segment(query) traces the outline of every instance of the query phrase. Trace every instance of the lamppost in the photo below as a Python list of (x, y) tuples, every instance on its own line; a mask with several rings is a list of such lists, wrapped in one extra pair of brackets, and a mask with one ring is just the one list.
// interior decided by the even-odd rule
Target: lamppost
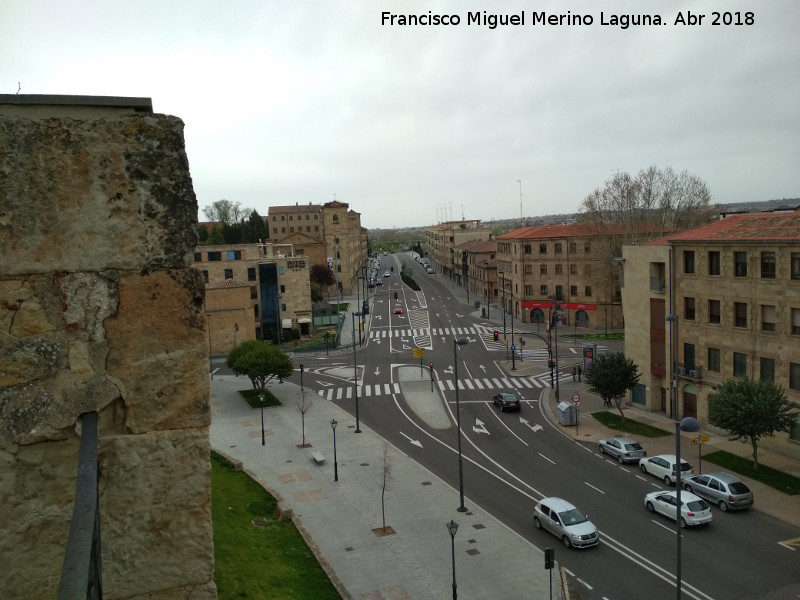
[(265, 396), (262, 391), (259, 396), (260, 401), (261, 417), (261, 424), (262, 442), (262, 446), (265, 446), (265, 436), (264, 421), (263, 408), (264, 404)]
[[(549, 334), (552, 340), (552, 330), (556, 329), (559, 319), (560, 305), (553, 295), (548, 295), (546, 299), (551, 300), (551, 304), (548, 316), (548, 322)], [(555, 355), (554, 359), (555, 369), (555, 391), (556, 401), (558, 402), (560, 398), (559, 380), (558, 371), (558, 343), (557, 330), (555, 333)], [(553, 383), (553, 372), (551, 369), (551, 388)], [(551, 315), (556, 318), (551, 318)]]
[(361, 316), (361, 312), (352, 312), (353, 336), (353, 345), (354, 367), (354, 391), (356, 414), (356, 426), (355, 433), (361, 433), (360, 427), (359, 414), (358, 382), (357, 372), (357, 368), (355, 340), (355, 316)]
[(463, 474), (462, 448), (461, 443), (460, 411), (458, 377), (458, 360), (457, 353), (458, 345), (464, 345), (468, 343), (468, 338), (453, 339), (454, 345), (454, 369), (455, 383), (456, 405), (457, 427), (459, 474), (460, 505), (457, 510), (460, 512), (466, 512), (467, 508), (464, 505)]
[(506, 321), (505, 317), (506, 313), (505, 298), (505, 282), (504, 273), (502, 270), (500, 273), (501, 277), (502, 293), (502, 303), (503, 323), (503, 327), (504, 341), (506, 338)]
[(452, 520), (446, 525), (451, 537), (451, 546), (452, 568), (453, 581), (452, 582), (452, 596), (453, 600), (457, 600), (457, 587), (455, 571), (455, 563), (454, 542), (454, 538), (459, 526), (457, 523)]
[(670, 325), (670, 347), (671, 369), (671, 406), (672, 416), (677, 422), (679, 413), (678, 406), (679, 401), (678, 388), (678, 316), (674, 314), (668, 314), (665, 319)]
[(282, 295), (278, 294), (276, 298), (277, 318), (277, 335), (278, 345), (282, 344), (281, 343), (281, 311), (280, 300), (282, 299)]
[(512, 370), (516, 370), (515, 363), (515, 357), (516, 349), (514, 343), (514, 314), (513, 316), (514, 308), (513, 292), (512, 290), (511, 302), (512, 306), (511, 317), (511, 339), (512, 337), (511, 343), (512, 351), (511, 349), (512, 359)]
[(336, 432), (337, 421), (333, 418), (330, 423), (332, 428), (333, 434), (334, 458), (335, 481), (338, 481), (338, 465), (337, 461), (336, 440), (336, 436), (335, 432)]

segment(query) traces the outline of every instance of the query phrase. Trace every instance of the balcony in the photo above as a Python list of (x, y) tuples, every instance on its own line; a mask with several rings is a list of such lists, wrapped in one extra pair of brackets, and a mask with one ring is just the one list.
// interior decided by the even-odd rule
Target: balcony
[(687, 369), (682, 366), (678, 366), (677, 369), (678, 376), (687, 379), (698, 381), (702, 379), (702, 370), (698, 368), (692, 369)]
[(665, 279), (660, 277), (650, 277), (650, 292), (663, 293), (665, 292)]

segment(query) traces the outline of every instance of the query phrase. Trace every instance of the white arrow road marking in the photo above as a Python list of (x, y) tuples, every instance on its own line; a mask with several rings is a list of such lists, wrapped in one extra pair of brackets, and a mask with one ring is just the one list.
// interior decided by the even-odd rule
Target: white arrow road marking
[(399, 433), (404, 436), (410, 443), (417, 446), (421, 448), (423, 447), (421, 443), (417, 440), (413, 440), (410, 436), (407, 435), (402, 432)]
[(477, 433), (484, 433), (488, 435), (490, 435), (484, 424), (480, 419), (476, 419), (476, 423), (473, 427), (473, 431)]
[(445, 337), (443, 337), (441, 338), (443, 345), (446, 341)]
[(453, 366), (449, 366), (447, 369), (443, 370), (443, 373), (448, 374), (452, 374), (454, 373), (454, 369)]
[(484, 375), (486, 371), (486, 367), (484, 365), (480, 365), (479, 367), (484, 373)]
[(401, 337), (401, 342), (406, 343), (408, 343), (408, 339), (402, 338)]
[(522, 417), (520, 417), (520, 422), (531, 429), (534, 433), (538, 431), (543, 430), (542, 426), (538, 424), (530, 425), (529, 421), (525, 419)]
[(321, 381), (317, 380), (316, 383), (322, 386), (333, 386), (334, 384), (329, 382)]
[(380, 371), (379, 367), (376, 367), (375, 373), (374, 373), (377, 377), (380, 373)]

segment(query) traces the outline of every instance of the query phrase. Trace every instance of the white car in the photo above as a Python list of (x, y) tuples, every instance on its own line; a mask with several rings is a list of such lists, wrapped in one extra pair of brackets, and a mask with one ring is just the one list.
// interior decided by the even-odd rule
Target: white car
[[(652, 457), (640, 459), (639, 464), (640, 470), (644, 473), (648, 473), (664, 480), (667, 485), (674, 485), (676, 478), (676, 455), (658, 455)], [(688, 479), (693, 473), (693, 469), (689, 463), (681, 458), (681, 480)]]
[(384, 277), (390, 277), (391, 275), (392, 274), (388, 271), (385, 271), (384, 273)]
[[(681, 513), (680, 524), (682, 528), (710, 523), (712, 519), (711, 509), (706, 501), (692, 493), (684, 491), (681, 495)], [(644, 503), (648, 511), (659, 513), (675, 520), (677, 513), (677, 491), (658, 491), (649, 493), (645, 496)]]

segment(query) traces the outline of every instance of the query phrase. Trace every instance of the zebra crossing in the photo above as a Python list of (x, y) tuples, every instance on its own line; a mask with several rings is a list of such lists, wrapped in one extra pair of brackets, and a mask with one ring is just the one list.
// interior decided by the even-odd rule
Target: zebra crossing
[(473, 327), (455, 328), (432, 328), (428, 327), (405, 329), (372, 329), (370, 332), (370, 339), (380, 339), (394, 337), (406, 338), (413, 337), (437, 336), (442, 335), (450, 336), (461, 335), (483, 335), (487, 333), (485, 329), (478, 326)]
[[(550, 377), (548, 373), (536, 376), (524, 377), (491, 377), (459, 379), (457, 383), (459, 390), (479, 390), (542, 389), (550, 386)], [(355, 386), (351, 385), (325, 388), (318, 391), (320, 396), (328, 400), (338, 400), (354, 398), (356, 389), (360, 399), (376, 396), (390, 395), (402, 393), (399, 383), (384, 383)], [(456, 387), (455, 381), (450, 379), (437, 380), (433, 383), (442, 391), (455, 391)], [(565, 381), (571, 378), (571, 374), (562, 373), (558, 381)]]

